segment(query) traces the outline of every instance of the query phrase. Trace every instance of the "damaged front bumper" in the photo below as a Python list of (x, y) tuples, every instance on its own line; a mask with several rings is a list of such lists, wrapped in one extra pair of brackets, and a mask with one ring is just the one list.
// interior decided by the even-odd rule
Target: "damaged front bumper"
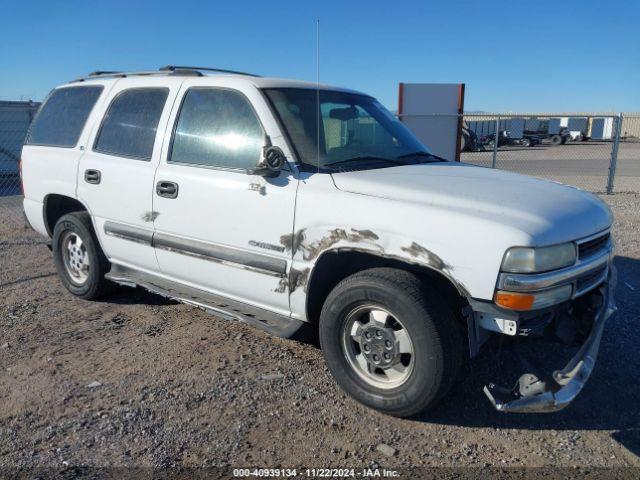
[(609, 278), (598, 290), (602, 297), (602, 302), (596, 313), (589, 333), (583, 344), (563, 369), (554, 371), (549, 377), (541, 379), (531, 372), (523, 374), (511, 390), (492, 383), (484, 387), (484, 392), (496, 410), (503, 412), (528, 413), (560, 411), (572, 402), (580, 392), (586, 383), (595, 365), (605, 322), (616, 310), (613, 294), (615, 286), (615, 269), (611, 268)]

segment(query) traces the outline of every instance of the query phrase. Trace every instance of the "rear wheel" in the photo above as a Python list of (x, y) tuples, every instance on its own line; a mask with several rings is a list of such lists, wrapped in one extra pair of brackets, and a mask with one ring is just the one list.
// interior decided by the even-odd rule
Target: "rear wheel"
[(65, 215), (59, 219), (55, 226), (52, 241), (52, 247), (54, 260), (58, 274), (64, 286), (73, 294), (85, 299), (95, 299), (106, 293), (113, 285), (103, 277), (110, 270), (110, 265), (99, 245), (92, 225), (90, 215), (86, 212), (76, 212)]
[(557, 134), (550, 136), (550, 141), (552, 145), (557, 146), (562, 144), (563, 143), (562, 136), (558, 134)]
[(366, 405), (392, 415), (404, 417), (416, 414), (432, 407), (451, 387), (462, 362), (462, 340), (451, 311), (434, 294), (429, 292), (415, 275), (405, 271), (386, 268), (377, 268), (361, 272), (345, 279), (330, 293), (324, 305), (320, 320), (320, 341), (327, 366), (338, 383), (348, 394)]

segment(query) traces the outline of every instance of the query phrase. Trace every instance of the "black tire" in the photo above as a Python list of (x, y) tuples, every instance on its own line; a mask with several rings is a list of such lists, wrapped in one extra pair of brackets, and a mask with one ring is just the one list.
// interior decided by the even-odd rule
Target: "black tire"
[[(446, 394), (455, 381), (463, 360), (463, 337), (450, 308), (439, 299), (437, 293), (424, 285), (417, 276), (406, 271), (388, 268), (374, 268), (357, 273), (340, 282), (327, 297), (321, 313), (319, 333), (321, 346), (327, 366), (339, 385), (351, 396), (365, 405), (394, 416), (408, 417), (430, 409)], [(412, 368), (403, 383), (393, 388), (378, 388), (362, 378), (348, 360), (343, 343), (343, 332), (348, 326), (349, 313), (363, 306), (374, 305), (388, 311), (402, 323), (410, 337), (414, 352)]]
[(557, 134), (550, 136), (550, 141), (552, 145), (557, 146), (562, 144), (563, 143), (563, 139), (561, 135)]
[[(74, 295), (89, 300), (99, 298), (111, 290), (113, 284), (103, 277), (110, 269), (110, 265), (100, 246), (94, 231), (90, 215), (86, 212), (75, 212), (62, 216), (56, 224), (53, 232), (52, 245), (53, 256), (58, 275), (66, 289)], [(71, 233), (77, 235), (81, 240), (86, 250), (86, 254), (89, 260), (89, 266), (86, 272), (87, 279), (80, 283), (74, 279), (66, 267), (61, 241)]]
[(532, 143), (530, 139), (525, 137), (524, 136), (521, 140), (521, 145), (525, 147), (529, 147), (532, 146)]

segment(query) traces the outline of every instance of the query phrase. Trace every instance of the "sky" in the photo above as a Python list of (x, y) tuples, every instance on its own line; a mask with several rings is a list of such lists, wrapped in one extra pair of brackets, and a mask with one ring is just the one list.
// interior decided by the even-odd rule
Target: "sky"
[(353, 88), (371, 94), (392, 110), (397, 109), (398, 83), (466, 83), (465, 111), (507, 112), (597, 112), (640, 111), (640, 0), (490, 1), (329, 1), (198, 1), (186, 0), (124, 1), (114, 0), (54, 1), (0, 0), (1, 21), (0, 36), (0, 100), (42, 99), (51, 88), (95, 70), (147, 70), (169, 64), (207, 66), (241, 70), (263, 75), (316, 81), (316, 20), (320, 21), (320, 81), (324, 83)]

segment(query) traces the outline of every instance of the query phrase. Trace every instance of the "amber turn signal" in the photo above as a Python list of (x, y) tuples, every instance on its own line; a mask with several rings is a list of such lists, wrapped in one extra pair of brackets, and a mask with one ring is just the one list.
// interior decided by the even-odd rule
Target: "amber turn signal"
[(530, 310), (533, 306), (536, 296), (531, 294), (517, 293), (501, 291), (497, 291), (494, 300), (496, 304), (505, 308), (516, 310)]

